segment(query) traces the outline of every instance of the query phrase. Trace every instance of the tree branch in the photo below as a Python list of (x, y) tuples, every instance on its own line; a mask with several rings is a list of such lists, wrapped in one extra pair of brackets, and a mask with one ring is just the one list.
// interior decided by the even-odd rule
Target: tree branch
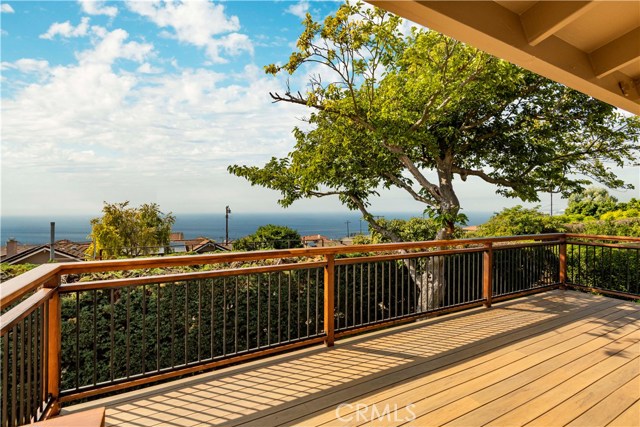
[(438, 186), (435, 185), (430, 182), (415, 165), (406, 153), (399, 146), (390, 144), (383, 144), (388, 150), (397, 155), (402, 164), (406, 167), (422, 187), (428, 191), (437, 201), (442, 201), (443, 199)]
[(433, 202), (428, 199), (421, 196), (413, 190), (413, 188), (396, 176), (389, 173), (385, 173), (384, 176), (394, 183), (398, 187), (403, 189), (409, 193), (415, 200), (424, 203), (428, 205), (433, 205)]
[(371, 225), (371, 227), (381, 234), (387, 237), (393, 242), (402, 242), (401, 237), (395, 233), (383, 227), (377, 222), (372, 214), (367, 210), (365, 205), (362, 200), (353, 194), (349, 193), (348, 196), (352, 201), (358, 208), (362, 214), (364, 219)]
[[(451, 172), (460, 175), (463, 180), (466, 180), (466, 177), (469, 175), (478, 177), (489, 183), (511, 187), (517, 185), (515, 182), (504, 179), (494, 178), (485, 173), (484, 171), (461, 168), (456, 166), (452, 166)], [(526, 173), (530, 172), (529, 169)]]

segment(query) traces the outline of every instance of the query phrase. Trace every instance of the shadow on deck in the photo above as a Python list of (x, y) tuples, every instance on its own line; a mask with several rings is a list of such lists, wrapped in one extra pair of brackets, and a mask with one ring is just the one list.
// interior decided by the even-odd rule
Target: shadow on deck
[(495, 305), (492, 309), (474, 309), (338, 341), (333, 348), (313, 347), (67, 408), (63, 414), (99, 406), (107, 406), (107, 425), (115, 426), (356, 425), (525, 425), (640, 425), (640, 305), (572, 291), (552, 291)]

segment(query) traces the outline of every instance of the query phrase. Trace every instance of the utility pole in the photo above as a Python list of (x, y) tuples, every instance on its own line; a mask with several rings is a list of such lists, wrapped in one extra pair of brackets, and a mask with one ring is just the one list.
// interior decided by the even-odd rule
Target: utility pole
[(362, 219), (359, 219), (359, 234), (362, 235)]
[(550, 194), (550, 216), (553, 216), (553, 191), (551, 191)]
[(349, 231), (349, 227), (350, 221), (346, 221), (345, 223), (347, 228), (347, 236), (348, 238), (350, 234)]
[(226, 225), (225, 230), (226, 228), (225, 239), (225, 244), (229, 244), (229, 214), (231, 214), (231, 211), (228, 205), (227, 205), (225, 209), (225, 219)]

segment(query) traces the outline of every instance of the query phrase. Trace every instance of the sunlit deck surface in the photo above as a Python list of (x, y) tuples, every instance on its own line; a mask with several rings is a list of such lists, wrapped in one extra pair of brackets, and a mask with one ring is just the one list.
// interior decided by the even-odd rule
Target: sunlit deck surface
[(306, 425), (460, 425), (526, 425), (640, 426), (640, 304), (575, 292), (558, 290), (496, 304), (489, 310), (481, 308), (430, 319), (338, 341), (333, 349), (317, 346), (67, 408), (62, 413), (98, 406), (107, 406), (107, 425), (115, 426)]

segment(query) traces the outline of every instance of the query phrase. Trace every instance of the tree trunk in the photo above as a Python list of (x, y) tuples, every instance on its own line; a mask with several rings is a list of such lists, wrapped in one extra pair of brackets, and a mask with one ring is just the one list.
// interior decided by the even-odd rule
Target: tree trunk
[[(427, 258), (423, 271), (413, 271), (409, 268), (410, 273), (419, 289), (418, 308), (422, 312), (435, 309), (442, 306), (444, 300), (446, 285), (445, 258), (441, 255)], [(437, 162), (437, 167), (441, 200), (439, 207), (443, 225), (436, 235), (436, 240), (452, 240), (455, 232), (455, 221), (460, 209), (459, 201), (454, 191), (452, 184), (453, 177), (452, 170), (453, 157), (448, 153)]]

